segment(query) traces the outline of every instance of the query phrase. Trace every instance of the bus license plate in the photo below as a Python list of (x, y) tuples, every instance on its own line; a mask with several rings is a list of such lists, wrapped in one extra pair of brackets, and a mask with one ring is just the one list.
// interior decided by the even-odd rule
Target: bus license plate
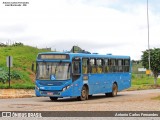
[(47, 95), (53, 95), (53, 93), (51, 92), (47, 92)]

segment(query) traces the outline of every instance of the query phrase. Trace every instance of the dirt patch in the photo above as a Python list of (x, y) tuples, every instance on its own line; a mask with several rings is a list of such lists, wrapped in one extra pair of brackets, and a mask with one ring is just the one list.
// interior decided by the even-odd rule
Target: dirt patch
[(35, 84), (35, 76), (36, 76), (34, 72), (28, 69), (27, 71), (29, 72), (29, 76), (33, 84), (34, 82)]
[(0, 98), (2, 99), (6, 98), (4, 99), (9, 98), (24, 98), (31, 97), (35, 96), (34, 90), (32, 89), (0, 89)]

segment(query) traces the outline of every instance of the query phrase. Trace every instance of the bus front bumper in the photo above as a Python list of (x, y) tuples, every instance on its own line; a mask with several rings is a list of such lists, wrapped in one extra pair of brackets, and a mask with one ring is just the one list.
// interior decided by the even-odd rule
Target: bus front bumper
[(43, 90), (37, 87), (35, 89), (35, 93), (37, 97), (69, 97), (70, 96), (71, 98), (72, 94), (72, 88), (71, 87), (69, 88), (65, 88), (61, 90), (53, 90), (55, 89), (49, 90), (44, 90), (43, 88)]

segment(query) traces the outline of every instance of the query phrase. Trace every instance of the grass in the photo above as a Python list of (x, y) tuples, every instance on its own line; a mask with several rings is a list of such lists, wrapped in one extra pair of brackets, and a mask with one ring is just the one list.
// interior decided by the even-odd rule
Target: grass
[(153, 89), (160, 88), (160, 78), (158, 78), (157, 83), (157, 85), (154, 85), (154, 80), (153, 76), (148, 76), (144, 73), (146, 72), (140, 72), (139, 73), (138, 68), (143, 68), (142, 64), (141, 62), (137, 64), (135, 63), (132, 64), (132, 83), (131, 88), (127, 89), (130, 90), (140, 90), (149, 89)]
[[(30, 77), (30, 73), (24, 72), (26, 71), (21, 70), (20, 76), (21, 75), (22, 76), (21, 79), (11, 79), (10, 82), (10, 88), (19, 89), (33, 89), (35, 85), (34, 84), (34, 79)], [(8, 80), (4, 83), (0, 82), (0, 89), (2, 89), (9, 88), (9, 84)], [(33, 72), (32, 74), (35, 76), (35, 75)]]
[(14, 68), (18, 67), (19, 68), (28, 69), (26, 68), (30, 69), (31, 67), (32, 62), (35, 62), (36, 61), (36, 57), (39, 52), (44, 52), (45, 50), (38, 49), (33, 47), (27, 46), (18, 46), (14, 47), (0, 47), (0, 53), (1, 53), (0, 57), (1, 63), (0, 61), (0, 66), (6, 66), (6, 57), (9, 56), (13, 56), (13, 64)]
[(156, 96), (158, 97), (151, 98), (154, 100), (160, 100), (160, 96)]
[[(37, 55), (40, 52), (47, 52), (47, 50), (39, 49), (34, 47), (28, 46), (19, 46), (13, 47), (9, 46), (11, 47), (0, 47), (0, 54), (1, 52), (0, 59), (0, 72), (7, 71), (8, 73), (8, 68), (6, 66), (6, 57), (8, 56), (12, 56), (13, 58), (13, 67), (11, 67), (11, 71), (15, 71), (13, 72), (16, 73), (20, 76), (20, 79), (11, 79), (11, 87), (9, 88), (22, 89), (20, 88), (27, 89), (33, 89), (34, 87), (34, 85), (35, 71), (34, 71), (31, 70), (32, 64), (33, 63), (35, 64)], [(8, 78), (7, 80), (5, 76), (5, 83), (0, 82), (0, 89), (7, 88), (8, 88)], [(35, 70), (36, 65), (34, 65), (34, 70)]]
[(35, 85), (32, 83), (19, 84), (19, 83), (12, 84), (11, 83), (10, 88), (9, 88), (8, 81), (7, 83), (2, 85), (1, 83), (0, 85), (0, 89), (33, 89), (35, 88)]
[[(132, 84), (131, 88), (127, 89), (130, 90), (139, 90), (154, 89), (160, 89), (160, 78), (157, 79), (157, 85), (154, 85), (154, 78), (152, 76), (148, 76), (144, 74), (141, 74), (137, 75), (133, 74), (132, 77)], [(160, 94), (159, 96), (152, 98), (154, 100), (160, 100)]]
[(148, 76), (144, 74), (133, 74), (132, 77), (132, 83), (131, 88), (127, 89), (130, 90), (138, 90), (153, 89), (160, 88), (160, 80), (158, 77), (157, 81), (157, 85), (154, 85), (154, 78), (152, 76)]

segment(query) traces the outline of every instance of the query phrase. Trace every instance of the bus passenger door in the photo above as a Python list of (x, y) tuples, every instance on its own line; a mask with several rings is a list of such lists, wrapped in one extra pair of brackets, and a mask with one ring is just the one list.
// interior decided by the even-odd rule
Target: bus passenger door
[(89, 89), (89, 95), (91, 95), (97, 93), (99, 89), (100, 84), (99, 80), (97, 76), (96, 60), (95, 58), (89, 58), (91, 59), (87, 58), (83, 58), (82, 61), (82, 69), (83, 79), (83, 83), (88, 85)]
[(90, 94), (90, 89), (91, 87), (88, 81), (89, 81), (89, 58), (83, 58), (82, 61), (82, 76), (83, 84), (87, 84), (89, 88), (89, 92)]
[(75, 57), (74, 59), (73, 57), (72, 64), (72, 74), (73, 88), (73, 93), (75, 96), (80, 95), (81, 92), (80, 91), (81, 85), (82, 87), (81, 74), (81, 59), (79, 57)]

